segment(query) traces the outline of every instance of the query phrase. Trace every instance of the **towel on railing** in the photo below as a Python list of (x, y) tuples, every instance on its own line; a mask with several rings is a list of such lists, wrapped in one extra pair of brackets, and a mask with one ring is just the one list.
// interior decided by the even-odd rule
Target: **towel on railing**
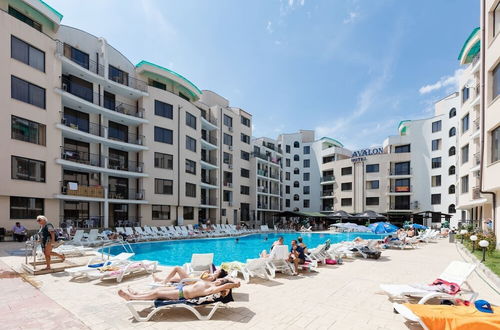
[(68, 182), (68, 190), (78, 190), (78, 183), (76, 182)]

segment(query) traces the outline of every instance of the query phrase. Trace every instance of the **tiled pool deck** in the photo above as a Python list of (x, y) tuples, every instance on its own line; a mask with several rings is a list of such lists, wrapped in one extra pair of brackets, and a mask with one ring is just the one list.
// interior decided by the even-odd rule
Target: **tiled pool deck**
[[(140, 323), (134, 321), (123, 301), (115, 292), (130, 285), (138, 289), (147, 288), (152, 277), (134, 277), (121, 283), (81, 282), (70, 281), (70, 277), (60, 273), (25, 277), (26, 281), (12, 273), (12, 269), (19, 270), (24, 258), (6, 255), (6, 251), (21, 247), (18, 243), (0, 243), (0, 289), (2, 300), (0, 311), (1, 318), (0, 329), (122, 329), (133, 328), (164, 329), (239, 329), (397, 329), (420, 328), (405, 323), (401, 316), (393, 313), (391, 303), (387, 296), (380, 294), (379, 283), (431, 283), (452, 260), (463, 260), (455, 245), (443, 239), (436, 243), (422, 244), (421, 248), (413, 250), (384, 250), (381, 260), (369, 260), (357, 259), (340, 266), (321, 266), (318, 273), (306, 273), (298, 277), (279, 276), (273, 281), (252, 280), (250, 284), (244, 284), (234, 292), (235, 301), (226, 308), (218, 310), (210, 321), (198, 321), (190, 311), (177, 309), (159, 313), (149, 322)], [(500, 306), (500, 296), (474, 272), (468, 282), (474, 290), (480, 293), (479, 298)]]

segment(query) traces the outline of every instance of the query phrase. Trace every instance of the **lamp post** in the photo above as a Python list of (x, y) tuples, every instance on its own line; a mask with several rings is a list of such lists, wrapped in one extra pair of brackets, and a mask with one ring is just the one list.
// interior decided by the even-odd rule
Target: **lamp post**
[(489, 246), (489, 242), (486, 240), (482, 240), (479, 242), (479, 246), (482, 248), (483, 252), (483, 257), (481, 261), (482, 262), (486, 261), (485, 260), (485, 256), (487, 247)]
[(472, 242), (472, 252), (476, 251), (475, 250), (475, 242), (477, 241), (478, 237), (476, 235), (472, 235), (471, 237), (470, 235), (470, 239)]
[(463, 245), (464, 239), (464, 235), (467, 234), (467, 230), (462, 230), (460, 231), (461, 237), (461, 242)]

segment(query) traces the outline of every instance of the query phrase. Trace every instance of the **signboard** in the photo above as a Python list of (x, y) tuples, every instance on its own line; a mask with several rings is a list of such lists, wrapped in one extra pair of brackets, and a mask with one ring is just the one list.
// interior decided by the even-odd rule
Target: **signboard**
[(383, 148), (381, 147), (376, 147), (374, 148), (368, 148), (355, 151), (352, 153), (351, 160), (353, 162), (359, 162), (366, 161), (366, 156), (370, 156), (374, 155), (383, 154), (384, 152)]

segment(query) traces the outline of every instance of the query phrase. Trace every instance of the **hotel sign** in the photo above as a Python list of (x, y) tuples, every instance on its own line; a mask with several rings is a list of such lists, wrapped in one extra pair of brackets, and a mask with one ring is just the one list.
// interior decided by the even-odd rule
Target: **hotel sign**
[(353, 162), (361, 162), (366, 160), (366, 156), (369, 156), (381, 154), (385, 153), (382, 147), (376, 147), (374, 148), (368, 148), (355, 151), (352, 153), (351, 160)]

